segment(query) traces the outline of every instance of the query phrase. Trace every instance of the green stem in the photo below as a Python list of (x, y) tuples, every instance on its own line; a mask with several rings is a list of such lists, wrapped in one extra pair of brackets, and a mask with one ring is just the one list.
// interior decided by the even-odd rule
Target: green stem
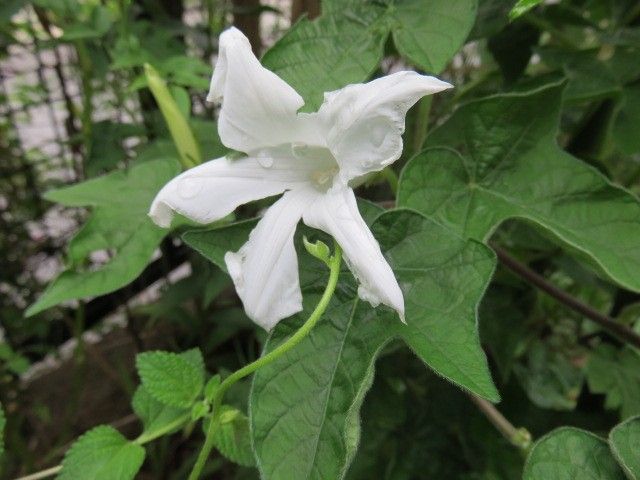
[(319, 302), (307, 320), (290, 338), (273, 350), (255, 361), (238, 370), (225, 379), (220, 385), (213, 400), (213, 414), (206, 435), (205, 442), (199, 454), (188, 480), (198, 480), (209, 456), (213, 448), (215, 434), (219, 425), (221, 405), (224, 395), (229, 388), (238, 381), (254, 372), (258, 369), (272, 362), (293, 348), (308, 335), (326, 310), (335, 291), (340, 271), (342, 252), (336, 242), (335, 251), (329, 262), (330, 274), (326, 288)]
[(394, 170), (389, 166), (381, 170), (381, 174), (387, 182), (393, 194), (397, 195), (399, 180), (398, 176)]
[(479, 409), (496, 429), (513, 445), (526, 455), (530, 450), (532, 443), (532, 438), (530, 433), (524, 428), (517, 428), (513, 425), (488, 401), (474, 394), (470, 393), (468, 395), (471, 400)]
[(144, 432), (137, 438), (132, 442), (136, 444), (142, 445), (154, 440), (180, 427), (188, 421), (191, 417), (190, 412), (179, 417), (172, 422), (166, 425), (162, 428), (155, 431), (151, 434), (145, 433)]
[[(190, 419), (190, 413), (181, 416), (169, 424), (149, 435), (144, 433), (134, 440), (132, 442), (138, 445), (143, 445), (152, 441), (180, 427)], [(62, 465), (58, 465), (45, 470), (44, 470), (25, 476), (15, 479), (18, 480), (39, 480), (53, 476), (60, 472), (62, 468)]]
[(44, 470), (25, 476), (17, 478), (16, 480), (39, 480), (54, 476), (62, 469), (62, 465), (57, 465), (57, 466)]
[(93, 67), (91, 57), (85, 45), (82, 41), (77, 41), (75, 45), (81, 71), (82, 95), (81, 129), (86, 161), (88, 160), (91, 154), (92, 144), (92, 126), (93, 104), (92, 105), (93, 94), (92, 75)]
[(428, 122), (433, 96), (424, 96), (419, 102), (413, 141), (413, 153), (416, 154), (421, 151), (425, 141), (428, 130)]

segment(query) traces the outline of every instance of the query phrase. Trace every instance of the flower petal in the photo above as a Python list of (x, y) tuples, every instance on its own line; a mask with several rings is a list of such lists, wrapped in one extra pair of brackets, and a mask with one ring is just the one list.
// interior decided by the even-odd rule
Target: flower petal
[(404, 301), (402, 293), (392, 270), (382, 254), (378, 243), (359, 213), (354, 193), (352, 189), (344, 187), (330, 190), (319, 198), (304, 212), (303, 221), (310, 226), (324, 231), (333, 236), (343, 249), (345, 259), (351, 270), (360, 283), (358, 293), (361, 298), (376, 306), (380, 303), (387, 305), (397, 311), (402, 321), (404, 321)]
[(260, 152), (261, 157), (246, 157), (235, 160), (231, 160), (225, 157), (209, 161), (184, 172), (165, 185), (155, 198), (148, 213), (157, 225), (169, 228), (174, 211), (194, 221), (201, 223), (210, 223), (222, 218), (230, 213), (238, 206), (251, 201), (279, 194), (294, 187), (306, 184), (314, 167), (308, 162), (303, 162), (293, 156), (290, 148), (268, 149)]
[(287, 193), (270, 207), (250, 235), (248, 242), (244, 244), (238, 252), (228, 252), (225, 256), (226, 265), (248, 316), (256, 323), (267, 330), (271, 330), (279, 321), (302, 310), (302, 296), (299, 283), (298, 261), (293, 242), (293, 238), (296, 226), (303, 212), (318, 195), (310, 189), (298, 189)]
[(362, 84), (349, 85), (343, 89), (327, 93), (318, 114), (326, 132), (326, 141), (341, 168), (341, 178), (345, 182), (373, 171), (379, 171), (399, 158), (403, 148), (401, 135), (404, 131), (406, 113), (421, 97), (451, 88), (451, 85), (434, 77), (421, 75), (412, 71), (402, 71)]
[(257, 149), (296, 141), (308, 143), (317, 136), (314, 129), (296, 115), (297, 110), (304, 105), (303, 99), (296, 91), (277, 75), (263, 67), (253, 53), (248, 39), (237, 29), (232, 27), (220, 35), (219, 55), (215, 66), (207, 101), (222, 102), (218, 123), (218, 130), (222, 143), (229, 148), (250, 154)]

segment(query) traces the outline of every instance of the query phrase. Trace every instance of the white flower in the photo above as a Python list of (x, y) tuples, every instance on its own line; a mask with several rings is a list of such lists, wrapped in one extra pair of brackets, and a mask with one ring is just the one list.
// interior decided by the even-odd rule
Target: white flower
[(399, 72), (364, 84), (349, 85), (340, 90), (324, 94), (324, 103), (316, 113), (297, 113), (305, 102), (296, 91), (274, 73), (264, 68), (253, 54), (248, 40), (238, 29), (230, 28), (221, 35), (219, 55), (212, 78), (208, 101), (222, 102), (218, 123), (219, 136), (224, 145), (248, 155), (237, 160), (218, 158), (186, 171), (168, 183), (157, 195), (148, 213), (159, 226), (169, 227), (174, 210), (195, 221), (206, 224), (223, 218), (241, 204), (284, 193), (266, 212), (239, 251), (226, 253), (225, 262), (248, 316), (268, 331), (281, 320), (303, 309), (293, 234), (299, 221), (332, 235), (342, 248), (348, 265), (359, 282), (359, 296), (375, 306), (382, 303), (396, 310), (402, 320), (404, 316), (403, 294), (375, 239), (360, 215), (351, 185), (364, 175), (381, 170), (401, 156), (405, 116), (408, 109), (422, 97), (452, 87), (448, 83), (410, 71)]

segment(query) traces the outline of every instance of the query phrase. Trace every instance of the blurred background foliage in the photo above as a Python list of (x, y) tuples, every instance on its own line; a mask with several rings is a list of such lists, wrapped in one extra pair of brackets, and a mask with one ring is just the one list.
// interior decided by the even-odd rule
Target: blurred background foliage
[[(5, 479), (57, 464), (73, 438), (97, 424), (108, 423), (132, 435), (140, 428), (129, 404), (137, 382), (133, 366), (135, 353), (153, 348), (181, 351), (198, 346), (211, 370), (232, 370), (258, 357), (266, 335), (247, 320), (226, 275), (180, 242), (178, 234), (164, 238), (140, 223), (156, 187), (175, 174), (178, 155), (146, 80), (144, 64), (151, 64), (167, 83), (172, 96), (189, 122), (205, 160), (226, 153), (216, 136), (215, 108), (204, 101), (220, 32), (232, 23), (244, 31), (259, 54), (275, 44), (263, 60), (276, 68), (280, 36), (299, 19), (292, 35), (304, 35), (314, 28), (335, 28), (338, 33), (358, 28), (363, 21), (353, 14), (363, 1), (271, 0), (2, 0), (0, 11), (0, 398), (6, 412), (5, 452), (0, 461)], [(556, 2), (520, 2), (518, 11), (511, 0), (480, 0), (468, 39), (452, 60), (432, 58), (432, 70), (457, 86), (452, 93), (434, 98), (428, 126), (436, 125), (456, 105), (494, 93), (525, 89), (559, 80), (566, 82), (558, 141), (563, 148), (637, 195), (640, 191), (640, 6), (636, 0), (563, 0)], [(500, 266), (480, 308), (481, 339), (503, 400), (498, 408), (514, 425), (525, 427), (536, 439), (558, 425), (571, 425), (606, 434), (620, 420), (640, 414), (640, 353)], [(392, 344), (384, 351), (373, 387), (363, 405), (363, 441), (347, 478), (421, 479), (520, 479), (524, 456), (497, 432), (466, 395), (428, 371), (416, 357)], [(493, 234), (493, 243), (505, 247), (550, 283), (640, 333), (640, 296), (606, 282), (524, 222), (507, 221)], [(184, 479), (201, 439), (179, 434), (152, 445), (139, 478)], [(384, 57), (370, 77), (406, 67), (426, 68), (418, 47), (414, 59), (398, 54), (405, 19), (383, 19), (370, 42), (383, 45)], [(421, 148), (427, 124), (423, 102), (408, 114), (404, 154), (395, 171)], [(216, 457), (209, 465), (209, 474), (222, 479), (258, 478), (256, 471)], [(49, 303), (23, 316), (63, 268), (73, 267), (73, 274)], [(387, 207), (394, 196), (381, 177), (360, 189), (359, 195)], [(108, 179), (123, 186), (122, 196), (102, 194), (103, 173), (128, 172), (132, 175)], [(146, 239), (147, 257), (121, 257), (133, 237)], [(96, 274), (109, 267), (115, 281), (95, 288)], [(93, 178), (89, 193), (70, 189), (46, 192)], [(234, 389), (232, 402), (243, 408), (249, 384)], [(241, 208), (237, 218), (252, 218), (265, 203)], [(130, 192), (139, 193), (138, 210), (130, 209)], [(85, 222), (94, 229), (74, 236)], [(331, 57), (318, 68), (334, 68)], [(370, 1), (382, 7), (391, 2)]]

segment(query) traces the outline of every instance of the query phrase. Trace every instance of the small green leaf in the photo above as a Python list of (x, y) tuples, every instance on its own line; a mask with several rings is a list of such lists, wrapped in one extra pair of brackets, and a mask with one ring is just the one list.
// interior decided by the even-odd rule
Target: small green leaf
[(95, 39), (102, 37), (109, 31), (112, 25), (109, 9), (101, 5), (97, 5), (91, 10), (90, 18), (84, 22), (75, 21), (77, 22), (66, 27), (60, 40), (69, 42), (78, 40)]
[(527, 12), (543, 2), (545, 0), (519, 0), (513, 7), (509, 13), (509, 17), (512, 21), (523, 15)]
[(204, 390), (204, 396), (207, 401), (210, 402), (212, 401), (221, 383), (221, 377), (218, 373), (209, 379), (206, 384)]
[(14, 351), (8, 343), (0, 341), (0, 359), (5, 369), (17, 375), (20, 375), (27, 371), (31, 364), (28, 358)]
[(605, 407), (609, 409), (620, 409), (622, 418), (627, 418), (631, 416), (640, 414), (640, 354), (628, 346), (618, 350), (611, 345), (601, 344), (592, 354), (588, 362), (586, 371), (589, 388), (592, 392), (606, 395)]
[(577, 402), (584, 380), (584, 374), (581, 368), (577, 367), (572, 360), (564, 351), (558, 351), (557, 347), (541, 341), (533, 341), (529, 347), (526, 358), (523, 362), (514, 365), (514, 371), (522, 386), (531, 401), (538, 407), (559, 410), (573, 410), (576, 406)]
[(205, 417), (209, 412), (209, 407), (206, 403), (202, 402), (198, 402), (193, 404), (190, 414), (191, 421), (194, 422), (201, 418)]
[(579, 479), (600, 480), (624, 480), (624, 474), (617, 464), (606, 443), (603, 439), (586, 431), (568, 427), (564, 427), (553, 431), (536, 442), (529, 455), (523, 471), (523, 480), (575, 480)]
[[(234, 408), (224, 405), (219, 418), (220, 424), (214, 436), (214, 444), (218, 451), (228, 459), (233, 462), (243, 466), (255, 466), (255, 461), (251, 445), (251, 438), (248, 418), (240, 411)], [(203, 424), (205, 431), (208, 427), (208, 421)]]
[(201, 352), (198, 348), (194, 348), (187, 350), (178, 354), (180, 357), (186, 360), (195, 368), (199, 371), (204, 373), (205, 369), (204, 359)]
[(612, 429), (609, 435), (609, 443), (614, 455), (630, 480), (640, 480), (640, 417), (634, 417), (618, 425)]
[(204, 384), (204, 370), (189, 358), (171, 352), (155, 351), (140, 353), (136, 359), (136, 366), (144, 387), (151, 396), (164, 404), (180, 408), (190, 408), (201, 392)]
[(189, 411), (184, 409), (174, 407), (161, 402), (152, 397), (142, 385), (136, 391), (132, 400), (132, 407), (135, 414), (139, 417), (143, 424), (143, 434), (138, 438), (138, 442), (151, 438), (172, 433), (177, 430), (189, 420)]
[(156, 99), (180, 156), (184, 168), (187, 169), (200, 164), (202, 160), (200, 149), (198, 144), (188, 123), (159, 73), (150, 64), (145, 64), (145, 73), (149, 88)]
[(62, 469), (56, 480), (132, 480), (142, 465), (145, 455), (145, 451), (143, 447), (129, 441), (116, 430), (109, 426), (98, 426), (84, 434), (74, 443), (66, 454), (62, 464)]
[(330, 265), (331, 252), (328, 246), (322, 241), (318, 240), (314, 243), (309, 242), (305, 236), (303, 239), (303, 244), (308, 253), (325, 263), (326, 265)]

